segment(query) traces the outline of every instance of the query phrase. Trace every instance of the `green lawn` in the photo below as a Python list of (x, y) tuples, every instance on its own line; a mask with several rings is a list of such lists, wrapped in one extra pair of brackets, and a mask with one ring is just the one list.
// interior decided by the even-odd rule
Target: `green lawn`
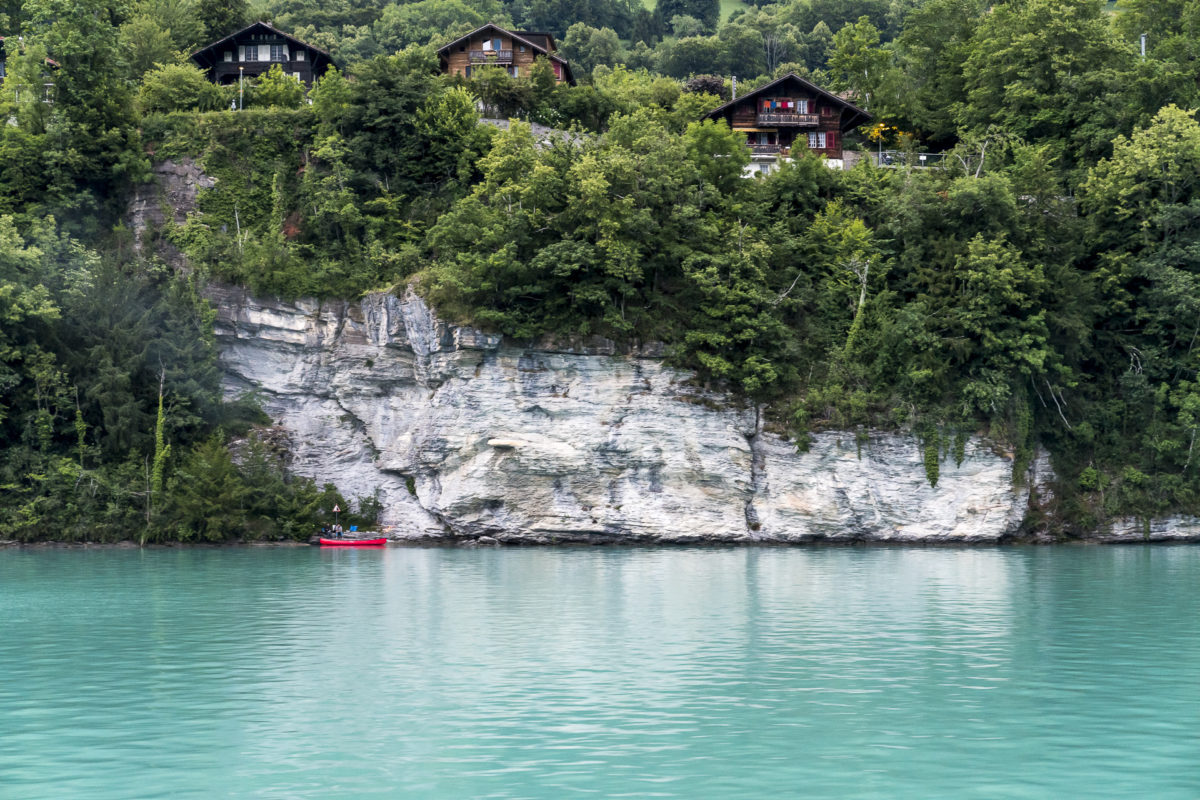
[[(742, 9), (747, 8), (748, 4), (742, 0), (720, 0), (720, 16), (722, 21), (727, 20), (733, 12)], [(649, 10), (653, 10), (656, 4), (657, 0), (642, 0), (643, 6)]]
[(742, 0), (720, 0), (720, 16), (723, 21), (729, 19), (733, 12), (747, 8), (748, 4)]

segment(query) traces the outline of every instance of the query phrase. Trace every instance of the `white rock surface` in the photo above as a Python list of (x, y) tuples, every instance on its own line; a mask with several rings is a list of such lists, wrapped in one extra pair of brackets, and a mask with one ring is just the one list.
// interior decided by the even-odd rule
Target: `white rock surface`
[(928, 486), (917, 441), (902, 435), (875, 435), (859, 448), (853, 434), (818, 433), (806, 453), (773, 434), (762, 432), (754, 410), (696, 390), (685, 374), (667, 367), (651, 348), (620, 355), (610, 341), (544, 342), (526, 348), (471, 329), (443, 324), (416, 296), (371, 295), (358, 302), (281, 302), (259, 299), (227, 287), (212, 289), (228, 393), (257, 392), (266, 412), (292, 435), (295, 471), (336, 486), (349, 497), (379, 492), (396, 538), (492, 536), (503, 542), (627, 541), (662, 542), (859, 540), (993, 542), (1016, 531), (1026, 510), (1027, 492), (1013, 487), (1011, 461), (978, 440), (969, 441), (961, 467), (946, 460), (936, 489)]
[(1185, 542), (1200, 541), (1200, 518), (1188, 516), (1172, 516), (1147, 520), (1129, 517), (1118, 518), (1113, 523), (1090, 538), (1099, 543), (1117, 544), (1121, 543), (1174, 542)]

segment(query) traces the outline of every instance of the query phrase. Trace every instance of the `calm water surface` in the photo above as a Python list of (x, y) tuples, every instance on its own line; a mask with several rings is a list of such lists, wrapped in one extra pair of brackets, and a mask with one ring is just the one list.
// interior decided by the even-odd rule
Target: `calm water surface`
[(555, 798), (584, 797), (767, 798), (1199, 798), (1200, 786), (1200, 547), (1121, 548), (656, 550), (588, 549), (335, 551), (315, 549), (133, 550), (0, 550), (0, 798), (280, 797)]

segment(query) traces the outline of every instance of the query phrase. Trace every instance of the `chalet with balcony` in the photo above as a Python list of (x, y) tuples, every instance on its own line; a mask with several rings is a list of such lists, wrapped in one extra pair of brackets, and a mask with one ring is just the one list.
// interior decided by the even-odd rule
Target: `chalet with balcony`
[(558, 82), (575, 83), (569, 63), (556, 53), (557, 47), (553, 36), (548, 33), (521, 31), (507, 31), (495, 25), (488, 24), (454, 41), (437, 51), (444, 74), (460, 75), (469, 78), (475, 70), (483, 66), (497, 66), (503, 68), (511, 77), (527, 77), (536, 57), (543, 57), (548, 60)]
[(706, 116), (710, 119), (725, 119), (733, 130), (745, 132), (753, 159), (750, 172), (769, 172), (781, 157), (787, 159), (803, 151), (810, 151), (825, 156), (833, 167), (843, 166), (842, 135), (871, 120), (869, 113), (790, 72), (785, 76), (718, 107)]
[(263, 22), (257, 22), (201, 49), (191, 55), (191, 60), (207, 73), (210, 80), (218, 84), (235, 84), (241, 76), (250, 79), (266, 73), (277, 63), (284, 71), (309, 86), (332, 64), (332, 57), (326, 52), (303, 42)]

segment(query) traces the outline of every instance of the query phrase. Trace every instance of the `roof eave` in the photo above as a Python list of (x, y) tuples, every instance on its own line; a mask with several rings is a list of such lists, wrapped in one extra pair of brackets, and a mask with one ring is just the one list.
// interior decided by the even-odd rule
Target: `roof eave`
[(493, 23), (487, 23), (438, 49), (436, 54), (440, 57), (453, 47), (469, 39), (484, 30), (490, 28), (509, 36), (516, 41), (526, 45), (549, 57), (562, 59), (543, 47), (523, 38), (514, 32), (504, 29)]
[[(871, 115), (849, 102), (801, 77), (793, 72), (783, 76), (738, 98), (732, 99), (706, 114), (706, 118), (715, 119), (733, 106), (766, 91), (790, 78), (796, 80), (832, 101), (862, 117), (864, 122), (870, 121)], [(848, 127), (856, 127), (864, 123), (860, 122)]]
[(219, 47), (252, 29), (260, 26), (264, 27), (290, 41), (323, 56), (332, 63), (333, 59), (332, 55), (326, 51), (305, 42), (262, 21), (257, 21), (235, 32), (192, 53), (188, 58), (196, 59), (209, 50), (213, 50)]

